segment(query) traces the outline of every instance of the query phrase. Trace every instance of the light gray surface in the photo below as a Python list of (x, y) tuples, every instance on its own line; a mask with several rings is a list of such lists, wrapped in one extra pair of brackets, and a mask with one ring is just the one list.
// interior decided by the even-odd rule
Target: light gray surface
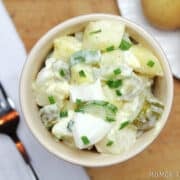
[[(24, 47), (17, 34), (13, 25), (2, 4), (1, 0), (0, 1), (0, 55), (1, 53), (0, 64), (1, 69), (0, 72), (0, 79), (7, 90), (8, 93), (13, 100), (16, 104), (18, 110), (20, 111), (19, 105), (18, 90), (20, 74), (24, 62), (26, 57), (26, 53)], [(24, 120), (21, 115), (21, 121), (18, 129), (18, 133), (26, 148), (32, 160), (32, 163), (38, 174), (41, 180), (87, 180), (89, 179), (86, 174), (84, 169), (79, 166), (73, 165), (58, 158), (46, 151), (37, 141), (32, 135), (26, 125)], [(15, 146), (11, 140), (5, 135), (0, 135), (0, 180), (32, 180), (33, 178), (31, 172), (25, 164)]]
[(164, 50), (166, 54), (172, 70), (174, 76), (180, 79), (180, 30), (172, 31), (168, 31), (162, 30), (155, 28), (151, 25), (148, 22), (144, 16), (142, 11), (141, 4), (141, 0), (134, 0), (130, 1), (126, 0), (117, 0), (118, 6), (123, 17), (127, 18), (140, 25), (146, 30), (150, 33), (152, 34), (152, 35), (158, 42), (161, 46), (163, 50)]

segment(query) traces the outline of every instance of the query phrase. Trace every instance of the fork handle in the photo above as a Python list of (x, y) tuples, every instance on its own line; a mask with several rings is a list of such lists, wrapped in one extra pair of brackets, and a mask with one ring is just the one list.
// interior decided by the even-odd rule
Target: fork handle
[(15, 143), (18, 150), (22, 156), (27, 165), (29, 166), (32, 171), (32, 173), (33, 173), (36, 180), (40, 180), (39, 179), (35, 170), (30, 161), (30, 159), (24, 146), (19, 138), (16, 133), (14, 134), (10, 134), (10, 136), (14, 143)]
[(17, 148), (22, 156), (24, 160), (28, 165), (30, 162), (29, 156), (27, 154), (24, 146), (21, 141), (16, 141), (15, 143)]

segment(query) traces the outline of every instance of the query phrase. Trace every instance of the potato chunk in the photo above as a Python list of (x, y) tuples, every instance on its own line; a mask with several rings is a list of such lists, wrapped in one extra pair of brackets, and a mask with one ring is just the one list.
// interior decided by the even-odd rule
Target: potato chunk
[[(136, 46), (132, 46), (130, 50), (134, 56), (138, 59), (140, 66), (138, 67), (131, 67), (137, 72), (151, 76), (162, 76), (163, 74), (163, 72), (160, 64), (158, 59), (157, 58), (152, 52), (145, 48), (139, 45), (134, 45)], [(131, 64), (132, 66), (134, 65), (132, 64)]]
[(54, 40), (54, 48), (53, 57), (57, 59), (61, 59), (65, 61), (68, 61), (71, 55), (75, 52), (81, 50), (81, 46), (82, 46), (81, 42), (75, 38), (71, 36), (63, 36), (61, 37), (60, 37)]
[(109, 47), (112, 46), (115, 48), (118, 48), (120, 44), (124, 33), (125, 27), (125, 25), (121, 22), (117, 21), (99, 20), (100, 21), (91, 22), (88, 24), (85, 30), (83, 40), (83, 48), (87, 49), (100, 50), (107, 50), (105, 49)]
[(89, 65), (83, 64), (77, 64), (71, 67), (71, 82), (76, 84), (89, 83), (93, 82), (94, 81), (92, 69)]

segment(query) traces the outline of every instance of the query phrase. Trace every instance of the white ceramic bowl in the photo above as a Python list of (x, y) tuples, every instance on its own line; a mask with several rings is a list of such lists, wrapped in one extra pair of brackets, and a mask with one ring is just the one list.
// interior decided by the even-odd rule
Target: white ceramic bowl
[[(136, 24), (118, 16), (105, 14), (90, 14), (73, 18), (62, 23), (53, 28), (48, 32), (38, 41), (30, 52), (28, 56), (27, 60), (24, 66), (21, 78), (20, 89), (20, 98), (22, 110), (24, 114), (27, 123), (30, 129), (34, 135), (44, 147), (57, 156), (63, 159), (73, 163), (85, 166), (94, 167), (111, 165), (113, 164), (122, 162), (128, 159), (133, 157), (137, 154), (144, 150), (158, 135), (164, 126), (168, 118), (171, 108), (173, 97), (173, 83), (172, 76), (166, 57), (157, 42), (144, 30)], [(158, 122), (155, 128), (147, 132), (141, 137), (137, 141), (131, 149), (123, 154), (116, 155), (100, 154), (95, 152), (78, 150), (72, 149), (63, 144), (64, 143), (56, 142), (52, 136), (45, 128), (41, 122), (38, 112), (38, 109), (32, 91), (32, 83), (40, 69), (48, 53), (52, 47), (53, 41), (56, 37), (67, 34), (73, 33), (80, 30), (90, 21), (99, 20), (97, 19), (117, 20), (126, 24), (127, 31), (136, 39), (141, 43), (150, 48), (159, 59), (163, 69), (164, 73), (164, 77), (160, 78), (157, 78), (155, 87), (154, 91), (157, 96), (164, 102), (165, 108), (161, 118)]]

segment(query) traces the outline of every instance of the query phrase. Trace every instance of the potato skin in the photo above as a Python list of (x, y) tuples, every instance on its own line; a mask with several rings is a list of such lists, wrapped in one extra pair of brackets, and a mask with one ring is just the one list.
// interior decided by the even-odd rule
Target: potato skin
[(142, 7), (145, 15), (150, 22), (151, 23), (157, 27), (163, 29), (171, 30), (180, 28), (180, 0), (141, 0), (142, 4)]

